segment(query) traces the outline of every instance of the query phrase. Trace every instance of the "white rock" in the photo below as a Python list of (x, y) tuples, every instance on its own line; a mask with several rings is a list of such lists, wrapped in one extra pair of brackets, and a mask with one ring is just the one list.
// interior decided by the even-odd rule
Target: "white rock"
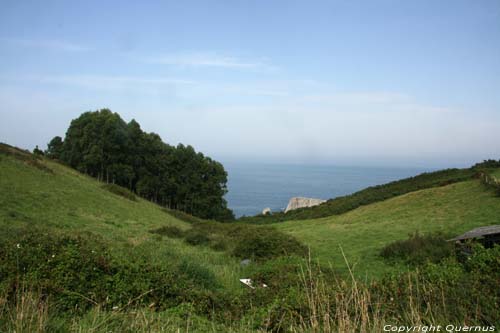
[(327, 201), (326, 200), (313, 198), (298, 197), (294, 197), (290, 199), (288, 204), (285, 210), (285, 214), (289, 211), (301, 208), (317, 206)]

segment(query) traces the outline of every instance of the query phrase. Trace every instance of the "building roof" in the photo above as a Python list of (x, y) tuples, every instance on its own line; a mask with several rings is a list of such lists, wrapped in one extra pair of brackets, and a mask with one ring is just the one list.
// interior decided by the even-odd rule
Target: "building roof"
[(452, 239), (449, 240), (451, 241), (456, 241), (470, 239), (483, 237), (487, 235), (498, 234), (500, 234), (500, 225), (490, 225), (492, 226), (488, 226), (476, 228), (469, 231), (463, 234)]

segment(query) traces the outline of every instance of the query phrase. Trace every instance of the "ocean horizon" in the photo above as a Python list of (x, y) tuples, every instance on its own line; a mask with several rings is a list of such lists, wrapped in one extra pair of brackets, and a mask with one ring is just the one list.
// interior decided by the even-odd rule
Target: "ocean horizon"
[(228, 203), (228, 207), (233, 210), (236, 217), (257, 215), (261, 213), (263, 209), (269, 207), (274, 213), (285, 209), (291, 197), (308, 197), (328, 200), (340, 196), (347, 195), (365, 188), (413, 176), (435, 170), (430, 168), (376, 167), (344, 166), (325, 165), (242, 163), (233, 162), (224, 164), (228, 175), (228, 192), (225, 197)]

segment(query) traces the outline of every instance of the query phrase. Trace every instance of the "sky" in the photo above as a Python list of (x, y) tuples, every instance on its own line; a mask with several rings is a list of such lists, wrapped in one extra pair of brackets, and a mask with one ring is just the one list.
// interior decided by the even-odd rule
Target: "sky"
[(38, 145), (43, 149), (53, 136), (64, 136), (70, 121), (86, 111), (109, 108), (127, 121), (137, 119), (144, 131), (157, 133), (169, 144), (185, 143), (221, 161), (239, 161), (383, 166), (390, 165), (427, 167), (446, 166), (466, 166), (487, 158), (500, 159), (500, 0), (341, 1), (219, 0), (207, 1), (19, 1), (1, 0), (0, 5), (0, 141), (28, 149)]

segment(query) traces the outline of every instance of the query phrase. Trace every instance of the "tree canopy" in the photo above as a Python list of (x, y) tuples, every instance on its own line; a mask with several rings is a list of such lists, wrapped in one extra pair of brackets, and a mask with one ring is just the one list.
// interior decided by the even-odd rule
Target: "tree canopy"
[(64, 139), (56, 136), (48, 143), (47, 156), (58, 159), (76, 169), (105, 182), (117, 184), (126, 187), (141, 196), (156, 203), (206, 219), (229, 220), (234, 218), (232, 211), (228, 209), (224, 196), (227, 192), (227, 174), (222, 164), (196, 151), (193, 147), (180, 144), (175, 147), (164, 143), (158, 134), (143, 132), (140, 126), (134, 119), (127, 123), (117, 114), (106, 109), (93, 112), (85, 112), (71, 122)]

